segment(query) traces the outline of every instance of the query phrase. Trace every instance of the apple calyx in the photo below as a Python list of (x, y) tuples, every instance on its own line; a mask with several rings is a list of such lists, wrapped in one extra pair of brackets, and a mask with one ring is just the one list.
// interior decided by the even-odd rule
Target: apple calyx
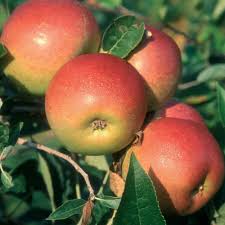
[(199, 186), (195, 189), (193, 190), (192, 195), (193, 196), (198, 195), (198, 194), (202, 195), (205, 189), (205, 188), (204, 184), (200, 184), (200, 186)]
[(93, 131), (98, 130), (102, 130), (106, 128), (107, 126), (107, 122), (104, 120), (99, 119), (95, 119), (95, 120), (91, 122), (91, 126), (93, 130)]

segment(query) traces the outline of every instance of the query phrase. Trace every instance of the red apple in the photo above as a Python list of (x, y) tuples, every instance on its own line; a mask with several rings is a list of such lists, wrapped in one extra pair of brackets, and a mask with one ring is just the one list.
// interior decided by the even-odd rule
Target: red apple
[(177, 118), (181, 119), (190, 120), (198, 123), (205, 126), (204, 120), (197, 110), (196, 110), (191, 106), (182, 102), (180, 102), (174, 99), (172, 99), (164, 104), (160, 110), (156, 112), (155, 117), (156, 118), (162, 118), (166, 117), (173, 118)]
[(128, 145), (135, 137), (135, 133), (138, 132), (142, 125), (146, 114), (147, 106), (147, 102), (144, 81), (137, 71), (126, 61), (114, 56), (107, 54), (96, 53), (78, 56), (63, 66), (52, 80), (46, 94), (46, 112), (49, 123), (56, 135), (69, 150), (74, 152), (95, 155), (116, 152)]
[(148, 87), (149, 110), (157, 109), (174, 94), (181, 74), (181, 56), (180, 51), (173, 39), (163, 32), (149, 26), (146, 26), (147, 34), (145, 38), (130, 57), (128, 60), (137, 70), (144, 78)]
[(4, 69), (5, 73), (20, 91), (24, 91), (36, 95), (43, 95), (45, 92), (50, 81), (58, 69), (74, 56), (84, 53), (97, 51), (100, 40), (99, 29), (95, 19), (89, 10), (76, 0), (29, 0), (18, 6), (9, 18), (2, 31), (1, 42), (9, 51), (13, 58)]
[(162, 212), (166, 215), (170, 215), (174, 214), (183, 215), (192, 214), (203, 206), (211, 199), (221, 186), (224, 178), (224, 157), (217, 143), (206, 127), (194, 122), (186, 120), (174, 118), (162, 118), (152, 122), (144, 129), (144, 138), (141, 146), (135, 146), (130, 148), (126, 154), (122, 168), (123, 177), (125, 178), (127, 173), (131, 152), (134, 152), (141, 165), (153, 180)]

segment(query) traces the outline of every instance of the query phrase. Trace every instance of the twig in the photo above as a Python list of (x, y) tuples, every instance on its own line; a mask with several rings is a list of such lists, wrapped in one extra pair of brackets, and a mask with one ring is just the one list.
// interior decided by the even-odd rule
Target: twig
[(195, 39), (186, 33), (180, 30), (179, 30), (170, 24), (168, 23), (167, 22), (164, 26), (168, 29), (169, 29), (173, 32), (184, 37), (189, 40), (195, 42), (197, 42), (196, 39)]
[(98, 194), (102, 193), (105, 186), (108, 180), (110, 171), (108, 170), (105, 175), (101, 186), (99, 189)]
[(102, 4), (95, 2), (97, 1), (89, 0), (88, 0), (84, 2), (86, 3), (84, 4), (88, 5), (86, 6), (95, 10), (99, 10), (108, 13), (116, 14), (129, 15), (135, 16), (137, 18), (146, 22), (149, 22), (149, 18), (138, 13), (128, 9), (122, 5), (117, 7), (113, 9), (106, 7), (105, 8)]
[(76, 196), (77, 198), (81, 198), (81, 192), (80, 187), (79, 178), (76, 174), (76, 183), (75, 188)]
[(138, 13), (128, 9), (125, 7), (121, 5), (121, 7), (120, 5), (117, 9), (120, 14), (125, 15), (131, 15), (136, 17), (136, 18), (145, 22), (148, 23), (150, 19), (149, 18)]
[(69, 156), (58, 151), (50, 148), (43, 145), (34, 143), (22, 138), (20, 138), (17, 140), (17, 144), (22, 145), (40, 150), (52, 155), (56, 156), (65, 160), (71, 164), (74, 168), (84, 179), (86, 183), (87, 187), (89, 191), (90, 196), (90, 200), (92, 201), (96, 198), (95, 197), (94, 191), (90, 183), (89, 177), (87, 173)]
[(107, 224), (108, 225), (112, 225), (113, 223), (113, 221), (117, 212), (118, 211), (114, 210), (113, 213), (112, 217), (110, 218)]
[(82, 216), (81, 216), (79, 221), (78, 221), (77, 225), (82, 225)]
[(103, 6), (95, 1), (89, 0), (85, 1), (84, 3), (87, 7), (92, 9), (95, 10), (99, 10), (107, 13), (118, 14), (118, 11), (117, 10), (106, 7)]
[[(118, 14), (125, 15), (130, 15), (134, 16), (138, 19), (143, 21), (146, 23), (150, 23), (150, 18), (139, 13), (131, 10), (121, 5), (113, 9), (106, 7), (105, 7), (99, 3), (98, 3), (94, 0), (86, 0), (85, 2), (86, 6), (95, 10), (99, 10), (108, 13)], [(163, 25), (163, 26), (175, 33), (183, 36), (187, 39), (191, 41), (196, 42), (196, 40), (192, 37), (188, 35), (188, 34), (184, 32), (179, 30), (170, 24), (168, 23), (166, 24)]]
[(191, 88), (195, 86), (197, 86), (203, 83), (197, 80), (193, 80), (195, 81), (186, 82), (188, 83), (179, 84), (178, 87), (179, 90), (185, 90)]

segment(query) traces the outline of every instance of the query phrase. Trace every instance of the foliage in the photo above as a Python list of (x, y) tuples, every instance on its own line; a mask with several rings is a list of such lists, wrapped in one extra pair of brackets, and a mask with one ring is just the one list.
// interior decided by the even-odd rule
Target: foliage
[[(96, 163), (95, 157), (86, 157), (78, 155), (73, 156), (81, 167), (88, 173), (97, 195), (93, 205), (91, 205), (88, 196), (88, 190), (83, 180), (78, 173), (75, 173), (67, 162), (53, 156), (39, 153), (34, 149), (26, 146), (16, 145), (19, 136), (47, 146), (68, 154), (54, 135), (49, 129), (43, 111), (43, 99), (21, 98), (11, 87), (1, 70), (0, 83), (1, 106), (0, 125), (0, 169), (1, 173), (0, 190), (0, 224), (6, 225), (11, 224), (36, 225), (45, 224), (79, 224), (82, 220), (89, 219), (89, 224), (111, 224), (130, 224), (122, 221), (128, 221), (135, 225), (153, 224), (190, 225), (210, 224), (214, 223), (223, 225), (225, 220), (225, 184), (210, 204), (199, 212), (191, 216), (165, 222), (160, 211), (152, 183), (133, 157), (130, 167), (124, 195), (122, 199), (114, 197), (109, 188), (108, 182), (102, 182), (108, 180), (108, 168), (112, 160), (111, 156), (101, 156)], [(144, 24), (141, 19), (162, 28), (174, 38), (182, 50), (183, 66), (183, 76), (176, 94), (177, 98), (194, 106), (203, 116), (210, 130), (216, 138), (225, 153), (224, 129), (225, 123), (225, 0), (191, 0), (187, 1), (175, 0), (126, 0), (122, 1), (102, 0), (90, 1), (81, 1), (90, 7), (97, 19), (103, 32), (105, 31), (102, 43), (102, 50), (125, 58), (140, 42), (144, 34)], [(9, 15), (17, 5), (21, 4), (24, 0), (0, 0), (0, 31)], [(7, 54), (7, 50), (0, 44), (0, 69), (3, 57)], [(152, 205), (142, 201), (143, 195), (152, 201)], [(99, 6), (93, 8), (93, 2)], [(115, 217), (114, 210), (118, 210)], [(140, 190), (139, 185), (143, 186)]]

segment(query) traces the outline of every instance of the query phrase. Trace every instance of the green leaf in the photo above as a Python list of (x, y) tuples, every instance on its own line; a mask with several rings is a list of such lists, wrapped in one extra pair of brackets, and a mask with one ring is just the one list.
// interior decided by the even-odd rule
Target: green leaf
[(11, 220), (15, 220), (22, 216), (30, 210), (30, 206), (26, 203), (26, 201), (17, 197), (13, 195), (7, 195), (9, 194), (1, 196), (1, 205), (3, 205), (4, 209), (4, 213), (9, 219), (9, 216)]
[(96, 201), (98, 201), (104, 206), (108, 208), (114, 209), (117, 210), (119, 206), (121, 199), (122, 198), (110, 196), (102, 196), (100, 197), (96, 197)]
[(113, 21), (113, 22), (106, 30), (103, 36), (102, 47), (103, 51), (117, 56), (123, 58), (127, 57), (130, 52), (140, 43), (143, 37), (145, 31), (145, 27), (144, 22), (142, 22), (138, 20), (133, 16), (122, 16)]
[(1, 98), (0, 99), (0, 110), (3, 104), (3, 102)]
[(9, 136), (8, 144), (11, 145), (15, 145), (19, 137), (21, 130), (23, 126), (23, 122), (19, 122), (19, 123), (14, 124), (10, 127)]
[(8, 17), (10, 13), (9, 14), (8, 0), (0, 0), (0, 32), (2, 29), (3, 25)]
[(40, 172), (42, 176), (47, 189), (48, 194), (50, 199), (52, 210), (53, 211), (55, 211), (56, 207), (55, 208), (54, 196), (54, 192), (52, 180), (51, 174), (49, 169), (47, 161), (40, 155), (42, 154), (38, 154), (39, 164), (39, 172)]
[[(220, 207), (218, 213), (223, 216), (225, 217), (225, 203), (221, 206)], [(225, 218), (224, 217), (224, 219), (225, 219)]]
[(10, 170), (14, 170), (16, 169), (25, 163), (30, 160), (37, 160), (37, 155), (36, 151), (33, 151), (32, 149), (24, 147), (25, 146), (17, 146), (13, 149), (15, 149), (15, 154), (11, 154), (10, 157), (7, 158), (2, 162), (4, 167), (6, 167), (10, 169)]
[(5, 47), (0, 43), (0, 58), (1, 58), (7, 54), (7, 51)]
[(2, 159), (6, 159), (8, 155), (12, 152), (13, 148), (13, 146), (8, 146), (4, 148), (0, 155), (1, 160)]
[[(167, 4), (165, 4), (165, 0), (140, 0), (142, 1), (134, 0), (123, 0), (123, 5), (130, 10), (138, 13), (148, 18), (148, 21), (150, 21), (152, 25), (156, 24), (160, 24), (158, 23), (161, 22), (162, 12)], [(182, 1), (183, 8), (186, 2), (190, 2), (190, 0), (188, 1)], [(180, 1), (176, 1), (176, 6), (179, 2)]]
[(215, 7), (213, 12), (212, 15), (214, 19), (216, 19), (220, 18), (220, 16), (224, 13), (225, 9), (225, 1), (223, 0), (218, 0), (216, 7)]
[(218, 215), (216, 215), (216, 225), (224, 225), (225, 223), (225, 203), (223, 204), (222, 205), (219, 209), (218, 211)]
[(25, 193), (26, 191), (26, 180), (24, 176), (22, 175), (18, 176), (13, 179), (14, 186), (10, 188), (3, 188), (3, 191), (6, 192), (21, 193)]
[(78, 215), (82, 214), (83, 207), (85, 206), (86, 201), (82, 199), (75, 199), (73, 200), (69, 200), (59, 207), (52, 213), (50, 215), (47, 219), (48, 220), (61, 220), (69, 218), (74, 215)]
[(2, 165), (0, 165), (1, 175), (1, 179), (2, 183), (6, 189), (12, 188), (14, 185), (13, 181), (12, 180), (12, 176), (7, 172), (3, 170)]
[(40, 191), (33, 191), (32, 194), (32, 200), (31, 204), (32, 208), (43, 210), (50, 211), (51, 209), (51, 205), (48, 197), (44, 192)]
[(150, 178), (141, 167), (139, 163), (132, 153), (128, 174), (126, 181), (124, 193), (122, 197), (121, 202), (114, 220), (113, 225), (119, 225), (123, 224), (130, 225), (165, 225), (166, 223), (164, 218), (161, 213), (157, 199), (155, 190), (152, 182)]
[[(32, 140), (36, 142), (37, 143), (39, 143), (47, 146), (51, 148), (58, 149), (60, 149), (62, 146), (61, 142), (57, 139), (52, 130), (46, 130), (48, 131), (43, 131), (36, 133), (32, 135)], [(29, 137), (27, 137), (25, 138), (29, 139)]]
[(95, 156), (90, 155), (90, 156), (88, 155), (86, 156), (85, 157), (85, 161), (87, 164), (96, 168), (103, 171), (108, 171), (109, 167), (108, 163), (106, 159), (105, 155)]
[(221, 80), (225, 79), (225, 64), (215, 64), (211, 66), (202, 71), (198, 76), (197, 79), (199, 82), (207, 82), (213, 80)]
[(223, 126), (225, 126), (225, 89), (219, 84), (217, 84), (217, 96), (218, 110), (220, 119)]
[(122, 1), (123, 0), (97, 0), (97, 2), (101, 4), (103, 7), (107, 7), (108, 8), (113, 9), (121, 5)]
[(8, 145), (9, 135), (9, 129), (8, 125), (1, 123), (0, 124), (0, 150), (1, 150)]
[(107, 207), (103, 206), (103, 204), (102, 204), (98, 201), (96, 201), (94, 205), (94, 207), (92, 213), (92, 221), (90, 225), (93, 225), (100, 224), (98, 225), (105, 224), (107, 223), (102, 221), (104, 221), (104, 218), (108, 218), (107, 215), (111, 215), (111, 209)]

